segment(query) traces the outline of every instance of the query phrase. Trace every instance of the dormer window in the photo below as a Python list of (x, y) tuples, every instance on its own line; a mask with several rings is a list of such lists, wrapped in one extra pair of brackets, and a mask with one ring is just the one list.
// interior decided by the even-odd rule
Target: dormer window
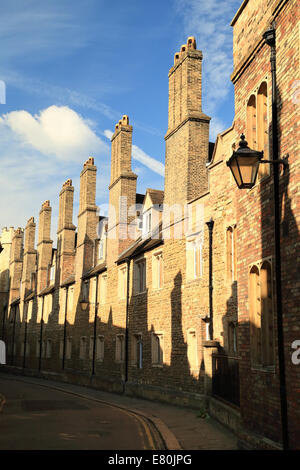
[(143, 234), (146, 235), (150, 234), (152, 229), (152, 214), (151, 210), (150, 210), (143, 214)]
[(103, 259), (104, 255), (104, 241), (103, 239), (99, 241), (98, 259)]
[(53, 266), (50, 266), (49, 279), (50, 284), (54, 282), (55, 278), (55, 265), (51, 265)]

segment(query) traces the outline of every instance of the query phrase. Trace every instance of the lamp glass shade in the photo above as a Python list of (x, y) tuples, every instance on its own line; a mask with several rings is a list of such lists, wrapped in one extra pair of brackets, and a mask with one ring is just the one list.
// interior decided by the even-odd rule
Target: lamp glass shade
[(256, 180), (259, 164), (259, 159), (255, 156), (244, 156), (240, 155), (235, 159), (236, 163), (232, 165), (232, 172), (235, 172), (234, 176), (235, 176), (236, 181), (239, 188), (252, 188), (254, 185)]
[(245, 188), (249, 189), (252, 188), (255, 184), (259, 166), (261, 160), (263, 156), (263, 152), (252, 150), (247, 147), (247, 143), (245, 139), (244, 135), (242, 135), (239, 149), (233, 153), (227, 164), (230, 168), (237, 185), (240, 190)]

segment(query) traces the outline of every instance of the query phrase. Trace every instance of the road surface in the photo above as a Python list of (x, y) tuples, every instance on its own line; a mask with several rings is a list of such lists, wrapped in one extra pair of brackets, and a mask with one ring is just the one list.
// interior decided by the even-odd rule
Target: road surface
[(140, 416), (107, 404), (91, 399), (80, 397), (33, 383), (11, 377), (7, 378), (0, 376), (0, 393), (5, 398), (0, 415), (0, 450), (134, 450), (151, 450), (164, 449), (154, 429)]

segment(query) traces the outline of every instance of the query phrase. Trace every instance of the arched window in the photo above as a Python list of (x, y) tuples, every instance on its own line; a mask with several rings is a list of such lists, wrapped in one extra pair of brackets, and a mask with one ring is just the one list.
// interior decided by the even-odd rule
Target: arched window
[(250, 317), (250, 346), (251, 362), (256, 365), (261, 363), (261, 334), (260, 301), (259, 274), (259, 270), (257, 266), (253, 266), (250, 271), (249, 288), (250, 290), (249, 295)]
[(261, 266), (260, 275), (261, 304), (261, 328), (263, 341), (262, 344), (262, 361), (264, 365), (272, 365), (274, 362), (274, 347), (273, 334), (274, 336), (273, 327), (272, 288), (271, 267), (269, 262), (265, 261)]
[[(257, 98), (257, 150), (264, 151), (264, 159), (268, 159), (269, 157), (268, 127), (267, 97), (267, 85), (264, 81), (260, 86), (258, 91)], [(269, 165), (264, 164), (259, 166), (259, 175), (263, 176), (264, 175), (269, 174)]]
[(256, 150), (257, 146), (257, 140), (256, 119), (256, 99), (255, 95), (251, 95), (248, 102), (247, 107), (247, 132), (246, 139), (248, 143), (248, 146), (253, 149)]
[(251, 361), (253, 365), (258, 365), (269, 366), (274, 364), (274, 338), (272, 294), (272, 280), (271, 265), (268, 261), (264, 261), (259, 269), (256, 265), (251, 268), (249, 278), (249, 296), (250, 318), (250, 347)]

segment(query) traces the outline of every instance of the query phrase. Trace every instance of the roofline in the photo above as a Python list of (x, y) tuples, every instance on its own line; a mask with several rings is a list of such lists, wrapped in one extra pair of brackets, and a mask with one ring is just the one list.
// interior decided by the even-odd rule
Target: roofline
[(107, 270), (107, 265), (102, 263), (97, 266), (96, 266), (89, 271), (83, 274), (81, 278), (83, 280), (88, 279), (92, 277), (96, 276)]
[(234, 120), (232, 124), (230, 127), (226, 129), (222, 132), (218, 134), (216, 139), (212, 156), (211, 160), (208, 162), (207, 166), (208, 170), (213, 164), (215, 156), (217, 145), (217, 144), (219, 137), (222, 137), (232, 130), (234, 129)]
[(20, 303), (20, 297), (19, 297), (15, 298), (15, 299), (11, 301), (10, 306), (12, 306), (16, 304)]
[[(116, 263), (118, 265), (123, 264), (121, 263), (127, 262), (139, 256), (144, 253), (145, 253), (165, 242), (164, 241), (161, 237), (160, 239), (157, 239), (155, 243), (149, 247), (147, 249), (147, 246), (143, 247), (141, 244), (141, 248), (142, 249), (138, 250), (139, 247), (138, 247), (129, 255), (117, 260)], [(149, 238), (145, 243), (147, 245), (148, 241), (149, 243)]]
[(233, 27), (237, 20), (240, 15), (244, 9), (249, 0), (243, 0), (243, 1), (235, 15), (230, 24)]

